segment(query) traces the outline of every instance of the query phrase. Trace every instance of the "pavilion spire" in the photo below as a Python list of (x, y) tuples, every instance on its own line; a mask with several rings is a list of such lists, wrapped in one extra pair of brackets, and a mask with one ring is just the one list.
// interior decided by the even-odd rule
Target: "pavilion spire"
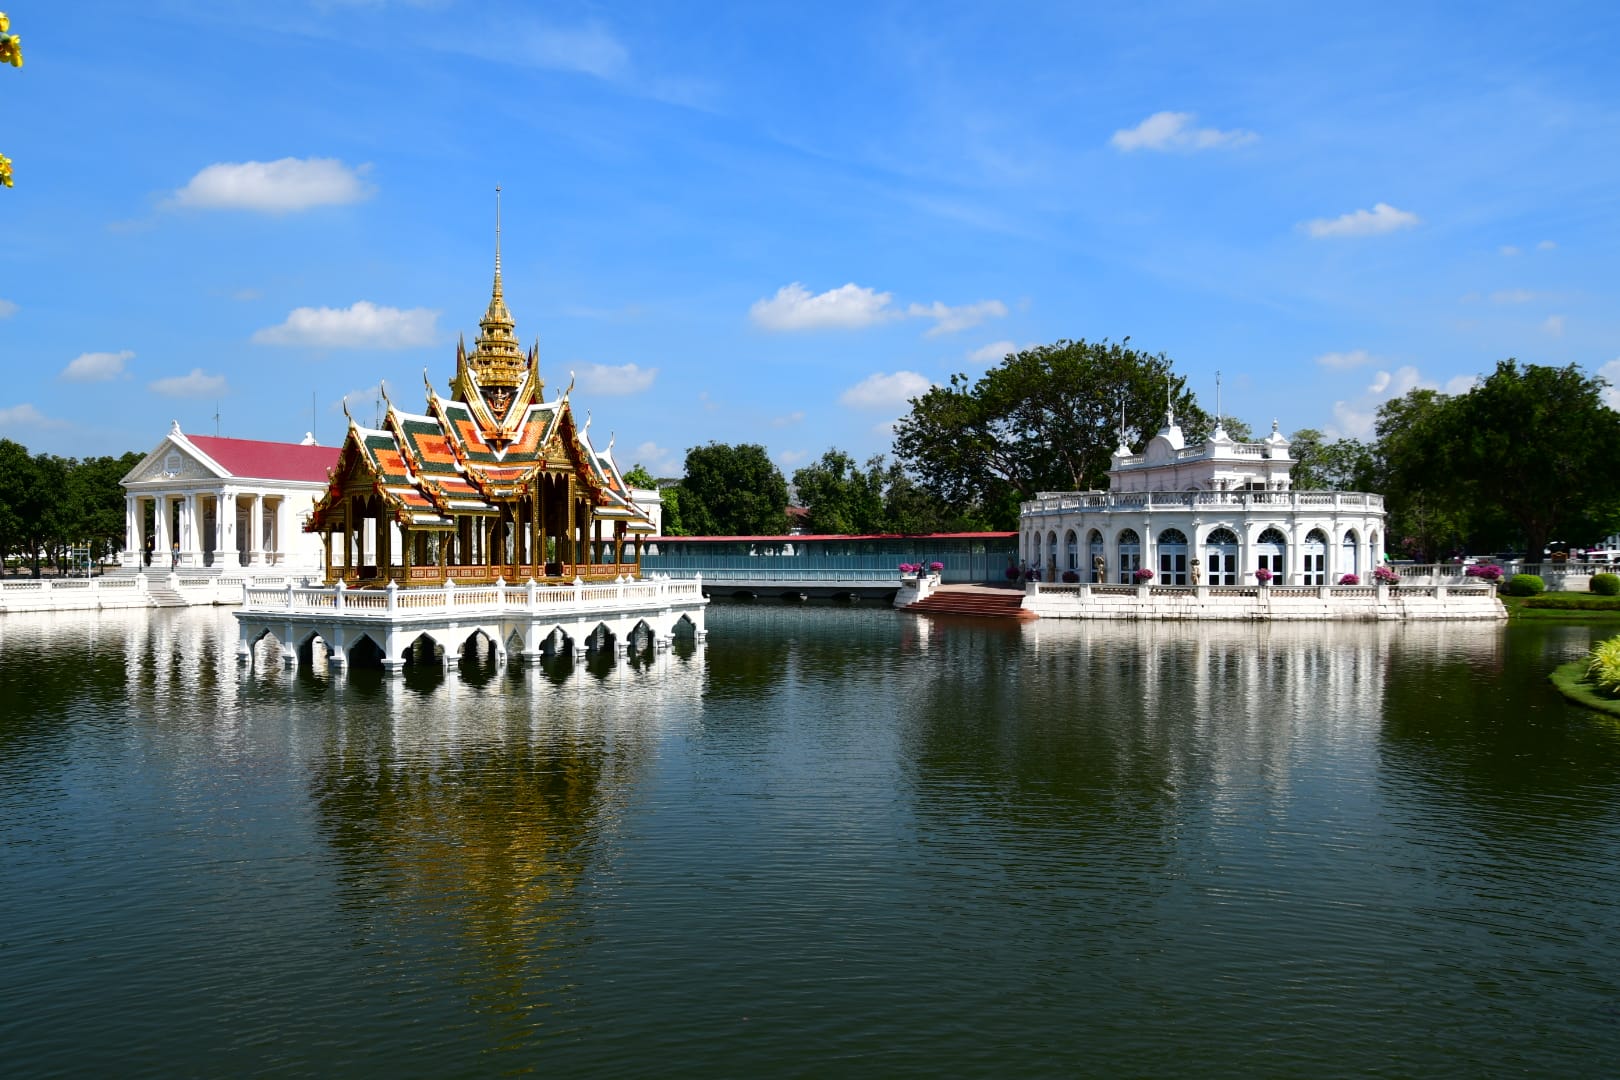
[(486, 400), (497, 418), (503, 417), (511, 403), (514, 390), (519, 386), (526, 368), (525, 358), (515, 333), (515, 323), (504, 302), (501, 262), (501, 215), (500, 198), (501, 188), (497, 184), (494, 268), (491, 300), (480, 324), (480, 331), (467, 362)]

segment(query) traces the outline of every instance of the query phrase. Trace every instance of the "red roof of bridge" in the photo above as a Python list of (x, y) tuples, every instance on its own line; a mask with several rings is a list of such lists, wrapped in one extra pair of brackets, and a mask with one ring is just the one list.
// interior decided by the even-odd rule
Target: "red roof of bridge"
[(340, 447), (332, 447), (187, 434), (185, 438), (235, 477), (324, 483), (328, 477), (328, 470), (337, 462)]

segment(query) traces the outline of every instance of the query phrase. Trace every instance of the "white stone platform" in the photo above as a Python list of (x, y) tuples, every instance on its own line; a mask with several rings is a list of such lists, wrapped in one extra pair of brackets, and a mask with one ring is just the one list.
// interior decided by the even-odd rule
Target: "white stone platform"
[(1435, 620), (1504, 620), (1508, 615), (1493, 586), (1480, 584), (1329, 586), (1186, 586), (1031, 583), (1027, 586), (1023, 609), (1047, 618), (1132, 620), (1345, 620), (1358, 621)]
[(706, 636), (702, 580), (622, 580), (616, 582), (562, 585), (508, 584), (400, 588), (391, 583), (381, 589), (349, 590), (341, 583), (331, 587), (246, 588), (244, 604), (234, 613), (239, 627), (238, 660), (251, 663), (254, 645), (267, 635), (279, 642), (283, 664), (295, 666), (300, 650), (318, 639), (327, 651), (330, 666), (348, 663), (350, 650), (363, 645), (380, 653), (383, 667), (393, 673), (404, 667), (407, 653), (422, 637), (443, 648), (445, 657), (480, 632), (491, 641), (498, 663), (514, 651), (525, 661), (538, 662), (550, 643), (580, 648), (602, 633), (620, 656), (638, 632), (646, 632), (656, 649), (666, 649), (679, 624), (685, 621), (700, 641)]

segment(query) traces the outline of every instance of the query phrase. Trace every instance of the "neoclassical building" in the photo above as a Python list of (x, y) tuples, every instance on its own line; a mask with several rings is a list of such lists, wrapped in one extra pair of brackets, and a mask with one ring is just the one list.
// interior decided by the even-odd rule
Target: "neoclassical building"
[(1293, 490), (1288, 440), (1275, 429), (1261, 442), (1237, 443), (1219, 425), (1203, 444), (1189, 447), (1171, 412), (1162, 428), (1138, 455), (1122, 442), (1112, 457), (1107, 491), (1044, 493), (1021, 505), (1021, 557), (1048, 582), (1063, 581), (1066, 571), (1083, 583), (1134, 583), (1138, 569), (1151, 569), (1155, 585), (1254, 585), (1263, 569), (1280, 585), (1334, 585), (1348, 573), (1364, 579), (1384, 559), (1385, 514), (1382, 496), (1367, 493)]
[(176, 420), (167, 435), (121, 482), (126, 491), (126, 546), (122, 561), (125, 567), (151, 566), (164, 571), (176, 565), (191, 572), (274, 568), (275, 572), (317, 571), (323, 563), (320, 541), (302, 532), (316, 501), (326, 491), (329, 469), (337, 462), (338, 448), (315, 445), (312, 436), (299, 444), (185, 434)]

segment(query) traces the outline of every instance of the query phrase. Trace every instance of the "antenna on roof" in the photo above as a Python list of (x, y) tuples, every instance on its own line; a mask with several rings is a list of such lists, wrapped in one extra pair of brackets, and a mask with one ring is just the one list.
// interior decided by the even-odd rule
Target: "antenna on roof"
[(1218, 369), (1215, 374), (1216, 380), (1217, 402), (1216, 419), (1218, 429), (1221, 425), (1222, 416), (1221, 411), (1221, 373)]
[(216, 422), (216, 437), (220, 436), (220, 417), (219, 402), (216, 398), (216, 410), (213, 417)]

